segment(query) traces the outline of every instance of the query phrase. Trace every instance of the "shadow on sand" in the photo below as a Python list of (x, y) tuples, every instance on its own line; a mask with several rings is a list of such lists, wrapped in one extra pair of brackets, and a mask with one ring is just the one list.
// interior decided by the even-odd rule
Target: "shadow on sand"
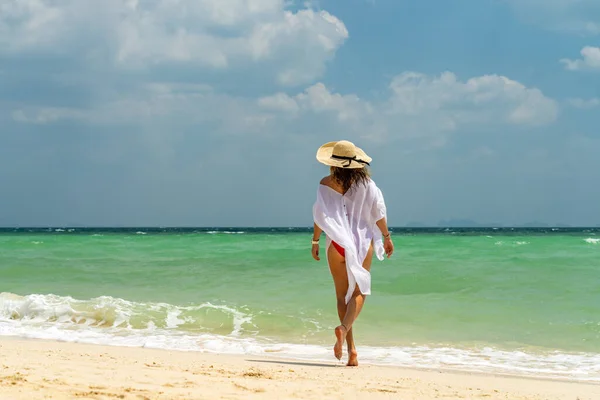
[(324, 367), (335, 368), (343, 366), (345, 367), (345, 363), (317, 363), (313, 362), (291, 361), (266, 360), (256, 359), (247, 359), (246, 361), (252, 362), (269, 363), (275, 364), (292, 365), (300, 366), (315, 367)]

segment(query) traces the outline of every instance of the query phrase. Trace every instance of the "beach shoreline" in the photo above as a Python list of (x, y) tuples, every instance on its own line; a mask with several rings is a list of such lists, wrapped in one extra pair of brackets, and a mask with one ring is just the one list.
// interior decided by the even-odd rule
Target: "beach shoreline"
[(364, 364), (355, 369), (336, 362), (316, 362), (251, 355), (232, 355), (73, 343), (12, 337), (0, 337), (0, 396), (1, 400), (41, 399), (45, 398), (60, 399), (84, 398), (95, 399), (242, 399), (250, 398), (263, 399), (338, 399), (346, 398), (459, 399), (481, 398), (490, 399), (600, 399), (600, 385), (566, 380), (440, 370), (433, 370)]

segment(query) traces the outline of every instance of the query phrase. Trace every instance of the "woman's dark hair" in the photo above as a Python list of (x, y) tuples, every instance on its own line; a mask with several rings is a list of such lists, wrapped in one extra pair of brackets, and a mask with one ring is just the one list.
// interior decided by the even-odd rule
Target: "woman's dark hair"
[(344, 193), (346, 193), (352, 186), (354, 184), (362, 183), (366, 185), (370, 178), (370, 172), (366, 167), (362, 168), (341, 168), (332, 166), (330, 169), (332, 178), (339, 183), (342, 187)]

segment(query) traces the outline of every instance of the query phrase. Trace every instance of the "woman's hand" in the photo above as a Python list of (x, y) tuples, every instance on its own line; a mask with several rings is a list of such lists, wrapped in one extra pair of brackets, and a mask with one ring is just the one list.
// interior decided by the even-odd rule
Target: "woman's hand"
[(319, 244), (313, 244), (312, 247), (312, 256), (315, 260), (319, 261), (320, 260), (319, 253)]
[(383, 244), (385, 252), (388, 258), (390, 258), (392, 255), (394, 251), (394, 245), (390, 236), (389, 236), (385, 238), (384, 237), (384, 242)]

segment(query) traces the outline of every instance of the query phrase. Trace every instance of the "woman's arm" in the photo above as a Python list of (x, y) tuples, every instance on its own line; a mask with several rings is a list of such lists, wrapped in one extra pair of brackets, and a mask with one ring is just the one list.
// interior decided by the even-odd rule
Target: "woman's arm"
[(313, 225), (313, 236), (312, 240), (314, 241), (318, 241), (322, 232), (322, 230), (315, 222)]
[(313, 258), (318, 261), (319, 259), (320, 261), (319, 252), (319, 245), (318, 241), (319, 241), (322, 230), (315, 222), (313, 225), (313, 235), (312, 240), (313, 242), (312, 246), (312, 250), (311, 250)]
[(390, 237), (390, 233), (388, 228), (387, 226), (387, 222), (385, 218), (382, 218), (376, 222), (377, 225), (382, 233), (382, 235), (385, 237), (383, 238)]
[(384, 239), (384, 248), (385, 252), (389, 259), (393, 253), (394, 249), (393, 241), (392, 243), (391, 235), (388, 228), (386, 219), (384, 218), (379, 219), (376, 223), (383, 235)]

